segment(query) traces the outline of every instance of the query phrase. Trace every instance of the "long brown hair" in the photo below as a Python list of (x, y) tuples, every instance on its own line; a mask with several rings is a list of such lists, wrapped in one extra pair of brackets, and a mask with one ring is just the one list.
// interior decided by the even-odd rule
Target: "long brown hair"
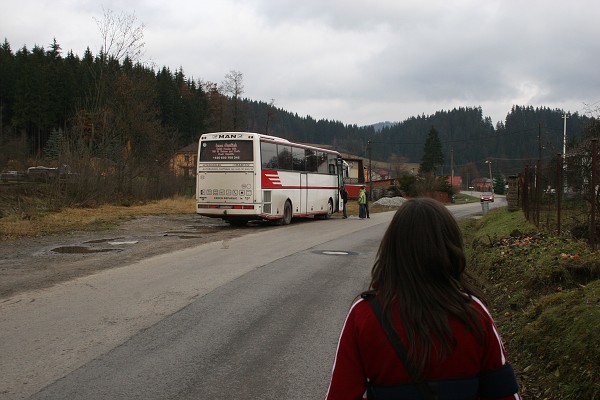
[(477, 310), (472, 305), (467, 295), (474, 295), (483, 300), (483, 294), (471, 282), (465, 271), (466, 263), (461, 232), (455, 219), (445, 206), (435, 200), (428, 198), (414, 198), (406, 201), (396, 212), (382, 239), (371, 274), (371, 289), (376, 290), (379, 298), (383, 304), (385, 317), (392, 321), (392, 308), (398, 306), (400, 314), (409, 342), (407, 348), (409, 357), (422, 374), (427, 369), (434, 353), (434, 337), (439, 341), (441, 348), (435, 350), (441, 362), (454, 348), (456, 339), (449, 325), (448, 317), (452, 315), (459, 319), (472, 332), (483, 341), (483, 332)]

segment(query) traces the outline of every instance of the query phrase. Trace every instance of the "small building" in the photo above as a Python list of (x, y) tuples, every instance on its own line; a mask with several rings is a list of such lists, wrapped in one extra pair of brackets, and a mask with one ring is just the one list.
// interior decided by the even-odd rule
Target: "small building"
[(453, 188), (456, 188), (460, 190), (460, 189), (462, 186), (462, 177), (460, 176), (455, 176), (457, 175), (453, 176), (448, 176), (447, 178), (447, 182), (450, 183)]
[(479, 178), (472, 180), (471, 185), (472, 186), (473, 186), (476, 191), (487, 192), (492, 192), (493, 190), (493, 183), (491, 179), (487, 178)]
[[(344, 178), (344, 183), (349, 184), (364, 184), (366, 181), (364, 171), (364, 163), (363, 159), (357, 158), (349, 158), (343, 157), (344, 161), (348, 164), (348, 176)], [(361, 170), (364, 173), (360, 173)]]
[(170, 169), (174, 172), (176, 176), (189, 177), (196, 177), (197, 163), (198, 144), (197, 142), (184, 147), (176, 152), (170, 162)]

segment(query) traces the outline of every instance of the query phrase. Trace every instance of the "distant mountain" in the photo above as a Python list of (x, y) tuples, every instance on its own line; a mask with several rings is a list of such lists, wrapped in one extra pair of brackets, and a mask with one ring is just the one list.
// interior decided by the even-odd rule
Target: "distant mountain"
[(372, 127), (375, 131), (375, 132), (379, 132), (384, 128), (390, 127), (395, 125), (399, 123), (398, 122), (394, 122), (386, 121), (385, 122), (381, 122), (374, 124), (366, 126), (368, 127)]

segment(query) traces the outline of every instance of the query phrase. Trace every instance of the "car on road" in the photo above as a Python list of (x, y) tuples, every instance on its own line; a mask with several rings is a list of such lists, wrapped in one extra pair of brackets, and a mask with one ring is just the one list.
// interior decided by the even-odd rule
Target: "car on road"
[(493, 192), (483, 192), (480, 196), (480, 201), (482, 202), (487, 201), (494, 202), (494, 196)]

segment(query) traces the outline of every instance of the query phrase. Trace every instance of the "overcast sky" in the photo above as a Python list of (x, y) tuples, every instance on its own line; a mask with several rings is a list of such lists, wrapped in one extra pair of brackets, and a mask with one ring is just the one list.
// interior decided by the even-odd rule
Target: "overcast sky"
[(95, 20), (102, 20), (106, 9), (117, 15), (135, 15), (136, 23), (144, 26), (144, 53), (140, 60), (157, 68), (168, 67), (173, 71), (181, 67), (188, 78), (221, 83), (228, 72), (234, 70), (243, 73), (244, 97), (267, 103), (274, 99), (275, 106), (300, 115), (341, 121), (345, 124), (365, 125), (383, 121), (401, 121), (413, 116), (461, 107), (482, 107), (484, 116), (490, 116), (494, 122), (503, 121), (513, 105), (542, 106), (585, 114), (587, 106), (599, 107), (600, 98), (600, 0), (573, 0), (569, 2), (542, 0), (372, 0), (170, 0), (91, 1), (87, 0), (2, 0), (0, 7), (0, 31), (15, 52), (24, 46), (30, 49), (36, 44), (47, 48), (55, 37), (65, 55), (70, 49), (81, 57), (88, 46), (96, 55), (103, 42)]

